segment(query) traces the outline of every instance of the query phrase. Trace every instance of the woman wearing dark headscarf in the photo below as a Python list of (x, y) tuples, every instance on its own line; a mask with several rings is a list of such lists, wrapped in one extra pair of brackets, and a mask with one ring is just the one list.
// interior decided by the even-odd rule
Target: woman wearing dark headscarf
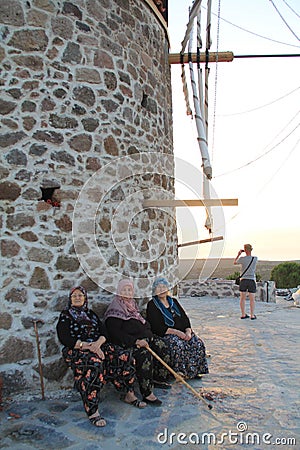
[(114, 343), (129, 349), (133, 349), (133, 353), (136, 363), (136, 374), (143, 400), (147, 403), (154, 406), (160, 406), (162, 402), (153, 394), (154, 378), (156, 381), (156, 386), (161, 387), (170, 388), (169, 384), (164, 382), (169, 376), (168, 371), (158, 362), (153, 360), (151, 353), (147, 350), (148, 344), (168, 365), (169, 359), (169, 349), (162, 339), (153, 335), (149, 324), (142, 316), (138, 310), (136, 303), (133, 297), (134, 293), (134, 287), (132, 281), (128, 279), (124, 279), (119, 282), (117, 290), (117, 294), (107, 309), (104, 316), (109, 338)]
[(182, 307), (177, 300), (169, 295), (169, 283), (163, 278), (158, 278), (153, 284), (153, 297), (147, 306), (147, 319), (151, 326), (152, 332), (162, 337), (164, 341), (168, 344), (171, 354), (171, 367), (177, 372), (187, 379), (194, 378), (202, 374), (208, 373), (208, 368), (205, 351), (205, 346), (203, 342), (192, 330), (190, 320)]
[(87, 291), (81, 286), (73, 288), (70, 293), (68, 308), (61, 312), (57, 325), (57, 332), (59, 340), (64, 346), (62, 352), (65, 360), (74, 373), (74, 384), (81, 395), (85, 410), (91, 423), (99, 427), (106, 426), (106, 421), (100, 415), (98, 409), (100, 398), (100, 391), (107, 382), (111, 381), (119, 392), (127, 392), (123, 401), (139, 408), (147, 406), (144, 402), (140, 402), (135, 395), (133, 389), (135, 378), (134, 360), (131, 353), (112, 344), (107, 343), (107, 334), (104, 326), (94, 311), (88, 308)]

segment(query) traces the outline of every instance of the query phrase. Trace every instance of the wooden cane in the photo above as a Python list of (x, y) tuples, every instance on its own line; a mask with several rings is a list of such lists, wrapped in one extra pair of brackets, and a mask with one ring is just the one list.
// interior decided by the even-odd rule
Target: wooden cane
[(183, 383), (186, 387), (192, 391), (194, 395), (198, 397), (209, 409), (212, 409), (213, 407), (211, 404), (207, 403), (200, 393), (197, 392), (193, 387), (188, 384), (182, 376), (177, 373), (163, 360), (148, 346), (147, 345), (147, 350), (163, 365), (164, 365), (175, 378), (177, 380)]
[(37, 324), (38, 322), (45, 323), (41, 320), (33, 320), (35, 334), (36, 336), (37, 349), (38, 355), (38, 362), (39, 368), (40, 382), (41, 386), (42, 400), (45, 400), (44, 389), (43, 373), (42, 368), (41, 355), (39, 338)]

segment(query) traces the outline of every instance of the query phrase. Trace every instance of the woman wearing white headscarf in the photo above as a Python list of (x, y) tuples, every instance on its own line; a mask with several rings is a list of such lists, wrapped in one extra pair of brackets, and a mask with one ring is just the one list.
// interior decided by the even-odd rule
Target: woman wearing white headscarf
[(208, 373), (208, 368), (205, 350), (205, 346), (202, 340), (193, 332), (189, 318), (177, 299), (173, 298), (169, 295), (169, 283), (162, 277), (155, 280), (153, 284), (153, 297), (147, 306), (147, 319), (151, 326), (152, 332), (162, 337), (170, 349), (171, 357), (171, 361), (170, 365), (176, 372), (181, 374), (184, 378), (189, 379)]

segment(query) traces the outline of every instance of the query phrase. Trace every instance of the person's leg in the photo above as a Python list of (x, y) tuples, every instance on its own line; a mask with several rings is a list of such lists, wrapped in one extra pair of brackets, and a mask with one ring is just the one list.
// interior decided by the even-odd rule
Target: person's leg
[(153, 383), (152, 379), (153, 369), (153, 360), (152, 356), (149, 351), (145, 348), (141, 347), (134, 350), (133, 354), (136, 362), (136, 375), (139, 385), (140, 391), (143, 397), (148, 397), (151, 393), (153, 389)]
[(249, 292), (250, 308), (250, 317), (253, 318), (255, 317), (255, 293), (251, 293)]
[[(167, 365), (171, 366), (171, 358), (169, 342), (164, 338), (159, 337), (155, 335), (151, 340), (150, 344), (149, 344), (151, 348)], [(156, 382), (165, 382), (173, 377), (166, 367), (160, 362), (155, 358), (153, 360), (153, 377)]]
[(153, 358), (150, 352), (144, 347), (139, 348), (134, 350), (134, 356), (136, 363), (136, 374), (139, 385), (140, 391), (143, 397), (143, 401), (144, 401), (155, 406), (161, 406), (161, 401), (153, 394)]
[(117, 391), (121, 392), (126, 393), (133, 390), (134, 383), (136, 379), (136, 375), (135, 362), (133, 355), (133, 349), (126, 349), (114, 344), (106, 343), (102, 346), (105, 356), (106, 381), (110, 381), (113, 384)]
[(188, 366), (189, 378), (194, 378), (201, 374), (205, 374), (209, 373), (207, 361), (206, 356), (206, 351), (204, 343), (200, 337), (193, 333), (192, 337), (190, 341), (188, 341), (188, 352), (187, 356), (188, 360)]
[(164, 336), (164, 341), (168, 344), (170, 352), (170, 361), (169, 365), (175, 372), (181, 374), (182, 376), (186, 376), (186, 343), (187, 342), (175, 335), (167, 334), (169, 335)]
[(105, 356), (106, 376), (106, 380), (111, 382), (117, 390), (122, 393), (121, 398), (124, 402), (139, 408), (147, 407), (146, 403), (139, 401), (134, 391), (134, 384), (136, 377), (135, 360), (133, 356), (133, 349), (129, 348), (125, 349), (117, 345), (109, 343), (106, 343), (102, 346)]
[(256, 319), (255, 312), (255, 302), (256, 286), (256, 282), (253, 280), (249, 280), (249, 284), (248, 288), (250, 304), (250, 316), (252, 320), (255, 319)]
[(245, 307), (246, 301), (246, 292), (240, 292), (240, 304), (241, 316), (242, 318), (246, 317)]
[(100, 393), (105, 383), (103, 362), (93, 354), (93, 367), (92, 362), (84, 367), (80, 366), (76, 368), (75, 374), (76, 386), (81, 396), (85, 410), (91, 423), (98, 427), (102, 427), (106, 425), (106, 422), (104, 418), (100, 417), (98, 407), (100, 400)]
[(104, 377), (105, 375), (105, 368), (102, 360), (93, 353), (89, 352), (85, 352), (75, 349), (65, 349), (63, 352), (63, 356), (68, 366), (72, 369), (74, 377), (74, 386), (80, 394), (82, 399), (84, 408), (90, 420), (95, 426), (102, 427), (106, 425), (106, 420), (99, 416), (98, 406), (100, 399), (100, 392), (106, 382)]

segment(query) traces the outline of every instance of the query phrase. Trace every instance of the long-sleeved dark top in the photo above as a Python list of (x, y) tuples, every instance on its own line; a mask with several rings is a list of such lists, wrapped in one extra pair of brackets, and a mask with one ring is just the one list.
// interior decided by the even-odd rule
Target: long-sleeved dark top
[(173, 298), (174, 303), (178, 306), (181, 315), (180, 317), (175, 314), (173, 314), (174, 325), (172, 327), (165, 324), (164, 318), (160, 310), (157, 308), (152, 300), (148, 302), (146, 316), (147, 320), (150, 324), (153, 333), (159, 336), (164, 336), (168, 328), (176, 329), (184, 332), (187, 328), (191, 328), (191, 324), (189, 319), (184, 310), (177, 300), (177, 299)]
[(56, 328), (58, 337), (60, 341), (64, 346), (68, 348), (73, 349), (77, 341), (77, 339), (85, 342), (94, 342), (101, 336), (107, 337), (107, 332), (104, 325), (99, 318), (96, 313), (89, 309), (87, 313), (92, 322), (87, 324), (83, 323), (78, 323), (71, 315), (67, 309), (61, 312)]
[(131, 347), (135, 345), (137, 339), (141, 339), (146, 338), (150, 339), (153, 336), (150, 325), (147, 321), (144, 325), (141, 321), (135, 319), (123, 320), (123, 319), (112, 317), (108, 317), (105, 322), (106, 327), (108, 334), (108, 338), (112, 343), (123, 346), (127, 347)]

